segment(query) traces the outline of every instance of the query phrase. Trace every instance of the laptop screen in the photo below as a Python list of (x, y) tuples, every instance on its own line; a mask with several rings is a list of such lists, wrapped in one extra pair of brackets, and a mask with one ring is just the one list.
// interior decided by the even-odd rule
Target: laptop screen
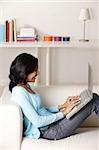
[(89, 89), (92, 93), (93, 89), (93, 73), (92, 68), (89, 62), (88, 65), (88, 91)]

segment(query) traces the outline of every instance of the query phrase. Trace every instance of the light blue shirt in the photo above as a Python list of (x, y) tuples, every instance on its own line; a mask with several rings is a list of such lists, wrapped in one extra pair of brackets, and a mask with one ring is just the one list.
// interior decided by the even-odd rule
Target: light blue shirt
[(15, 86), (12, 90), (12, 94), (11, 99), (20, 106), (23, 114), (23, 136), (25, 136), (30, 137), (34, 139), (38, 139), (40, 137), (40, 133), (39, 129), (42, 129), (40, 130), (47, 128), (50, 124), (59, 120), (63, 118), (64, 117), (63, 113), (59, 111), (58, 107), (54, 107), (46, 108), (43, 106), (42, 107), (41, 99), (40, 95), (37, 92), (34, 94), (29, 93), (26, 89), (20, 86)]

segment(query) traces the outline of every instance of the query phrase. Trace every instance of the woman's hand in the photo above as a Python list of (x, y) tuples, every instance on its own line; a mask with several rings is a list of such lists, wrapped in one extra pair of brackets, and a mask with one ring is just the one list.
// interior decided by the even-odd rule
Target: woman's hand
[(66, 107), (68, 101), (72, 101), (79, 100), (81, 98), (78, 96), (69, 96), (65, 102), (65, 103), (61, 106)]
[(73, 108), (74, 107), (80, 103), (80, 99), (79, 96), (69, 96), (64, 104), (59, 106), (60, 111), (63, 112), (64, 115), (67, 115)]

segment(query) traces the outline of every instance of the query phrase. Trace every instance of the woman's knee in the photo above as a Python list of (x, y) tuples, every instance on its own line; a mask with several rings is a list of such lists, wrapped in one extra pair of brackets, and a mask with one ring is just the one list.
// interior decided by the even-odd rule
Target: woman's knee
[(97, 93), (93, 93), (93, 99), (97, 99), (98, 98), (99, 100), (99, 95)]

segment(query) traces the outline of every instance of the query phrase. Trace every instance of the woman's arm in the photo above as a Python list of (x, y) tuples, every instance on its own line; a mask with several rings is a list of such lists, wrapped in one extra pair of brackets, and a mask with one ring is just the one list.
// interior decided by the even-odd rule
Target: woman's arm
[[(41, 101), (37, 101), (39, 102), (38, 106), (39, 104), (39, 114), (44, 115), (44, 114), (49, 115), (51, 113), (55, 113), (60, 111), (64, 113), (64, 110), (65, 112), (65, 113), (69, 111), (66, 110), (71, 108), (70, 104), (71, 105), (70, 103), (68, 107), (70, 108), (67, 108), (67, 105), (70, 100), (73, 101), (77, 100), (78, 102), (79, 98), (78, 96), (69, 96), (65, 102), (64, 104), (56, 106), (48, 107), (43, 107), (41, 103)], [(65, 115), (66, 114), (64, 114), (64, 115)]]
[(79, 100), (79, 96), (69, 96), (68, 98), (65, 102), (64, 104), (56, 106), (54, 106), (46, 108), (49, 112), (54, 112), (52, 113), (58, 112), (62, 110), (66, 109), (67, 105), (67, 100), (74, 100)]
[(50, 107), (45, 108), (50, 112), (54, 113), (59, 112), (59, 107), (57, 106), (54, 106)]
[(34, 107), (30, 104), (28, 95), (25, 90), (20, 87), (15, 87), (12, 92), (12, 98), (21, 108), (24, 114), (35, 126), (39, 128), (40, 127), (42, 127), (48, 125), (61, 119), (64, 117), (63, 112), (59, 112), (54, 114), (50, 114), (45, 116), (40, 115), (36, 112), (35, 108), (32, 108)]

